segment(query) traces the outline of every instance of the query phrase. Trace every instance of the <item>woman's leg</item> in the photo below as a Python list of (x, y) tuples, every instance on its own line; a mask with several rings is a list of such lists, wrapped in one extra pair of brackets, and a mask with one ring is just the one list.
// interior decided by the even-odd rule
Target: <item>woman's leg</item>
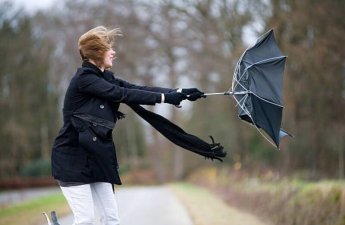
[(94, 211), (92, 194), (90, 186), (90, 184), (86, 184), (84, 185), (73, 186), (67, 187), (60, 187), (73, 213), (74, 217), (74, 221), (73, 225), (93, 225), (95, 220), (94, 215)]
[(96, 183), (89, 184), (91, 185), (91, 190), (96, 209), (100, 213), (102, 225), (119, 225), (120, 223), (117, 204), (115, 197), (115, 195), (113, 191), (112, 186), (110, 183), (98, 182)]

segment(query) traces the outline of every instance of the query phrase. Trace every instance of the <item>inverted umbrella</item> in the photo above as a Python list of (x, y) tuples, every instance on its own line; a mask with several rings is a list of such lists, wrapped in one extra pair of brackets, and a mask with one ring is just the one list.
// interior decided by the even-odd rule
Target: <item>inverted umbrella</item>
[[(282, 85), (286, 56), (283, 55), (276, 43), (273, 30), (271, 30), (259, 37), (254, 46), (250, 47), (243, 53), (236, 66), (231, 87), (227, 92), (219, 93), (207, 93), (204, 95), (230, 95), (234, 97), (238, 111), (239, 117), (243, 120), (248, 122), (255, 126), (262, 135), (272, 144), (279, 148), (280, 139), (289, 134), (281, 128), (282, 113), (283, 109), (282, 96)], [(270, 138), (263, 134), (262, 129)]]

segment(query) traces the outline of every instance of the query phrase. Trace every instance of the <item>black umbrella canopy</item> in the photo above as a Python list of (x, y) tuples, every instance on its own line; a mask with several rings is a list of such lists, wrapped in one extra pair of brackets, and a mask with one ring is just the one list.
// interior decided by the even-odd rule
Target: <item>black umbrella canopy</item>
[(283, 107), (282, 94), (282, 84), (286, 57), (282, 53), (276, 43), (273, 30), (271, 30), (263, 35), (257, 40), (256, 44), (245, 51), (237, 64), (233, 78), (232, 89), (232, 94), (236, 101), (240, 118), (254, 125), (262, 134), (261, 129), (271, 138), (277, 148), (279, 148), (279, 143), (281, 138), (289, 134), (285, 131), (281, 129), (281, 124)]

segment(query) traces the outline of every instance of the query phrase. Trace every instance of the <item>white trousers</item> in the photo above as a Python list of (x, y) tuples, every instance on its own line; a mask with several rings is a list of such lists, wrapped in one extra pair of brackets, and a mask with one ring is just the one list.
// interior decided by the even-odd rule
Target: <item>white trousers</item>
[(101, 224), (104, 225), (119, 225), (120, 219), (119, 221), (118, 209), (114, 193), (113, 192), (112, 186), (110, 183), (99, 182), (95, 183), (66, 187), (60, 187), (73, 213), (74, 217), (74, 221), (73, 225), (89, 225), (100, 224), (95, 222), (95, 209), (100, 216)]

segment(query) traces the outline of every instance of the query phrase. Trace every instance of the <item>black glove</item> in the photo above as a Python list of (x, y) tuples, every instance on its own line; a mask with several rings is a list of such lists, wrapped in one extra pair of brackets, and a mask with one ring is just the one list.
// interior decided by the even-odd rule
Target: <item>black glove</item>
[(164, 94), (164, 98), (165, 98), (164, 102), (167, 103), (175, 105), (179, 105), (181, 101), (185, 100), (187, 98), (185, 94), (176, 92), (170, 92), (172, 93), (168, 93)]
[(182, 93), (187, 95), (187, 99), (191, 101), (195, 101), (200, 98), (202, 98), (200, 97), (206, 98), (205, 94), (204, 96), (204, 92), (202, 92), (196, 88), (185, 88), (187, 89), (182, 89), (181, 91)]

